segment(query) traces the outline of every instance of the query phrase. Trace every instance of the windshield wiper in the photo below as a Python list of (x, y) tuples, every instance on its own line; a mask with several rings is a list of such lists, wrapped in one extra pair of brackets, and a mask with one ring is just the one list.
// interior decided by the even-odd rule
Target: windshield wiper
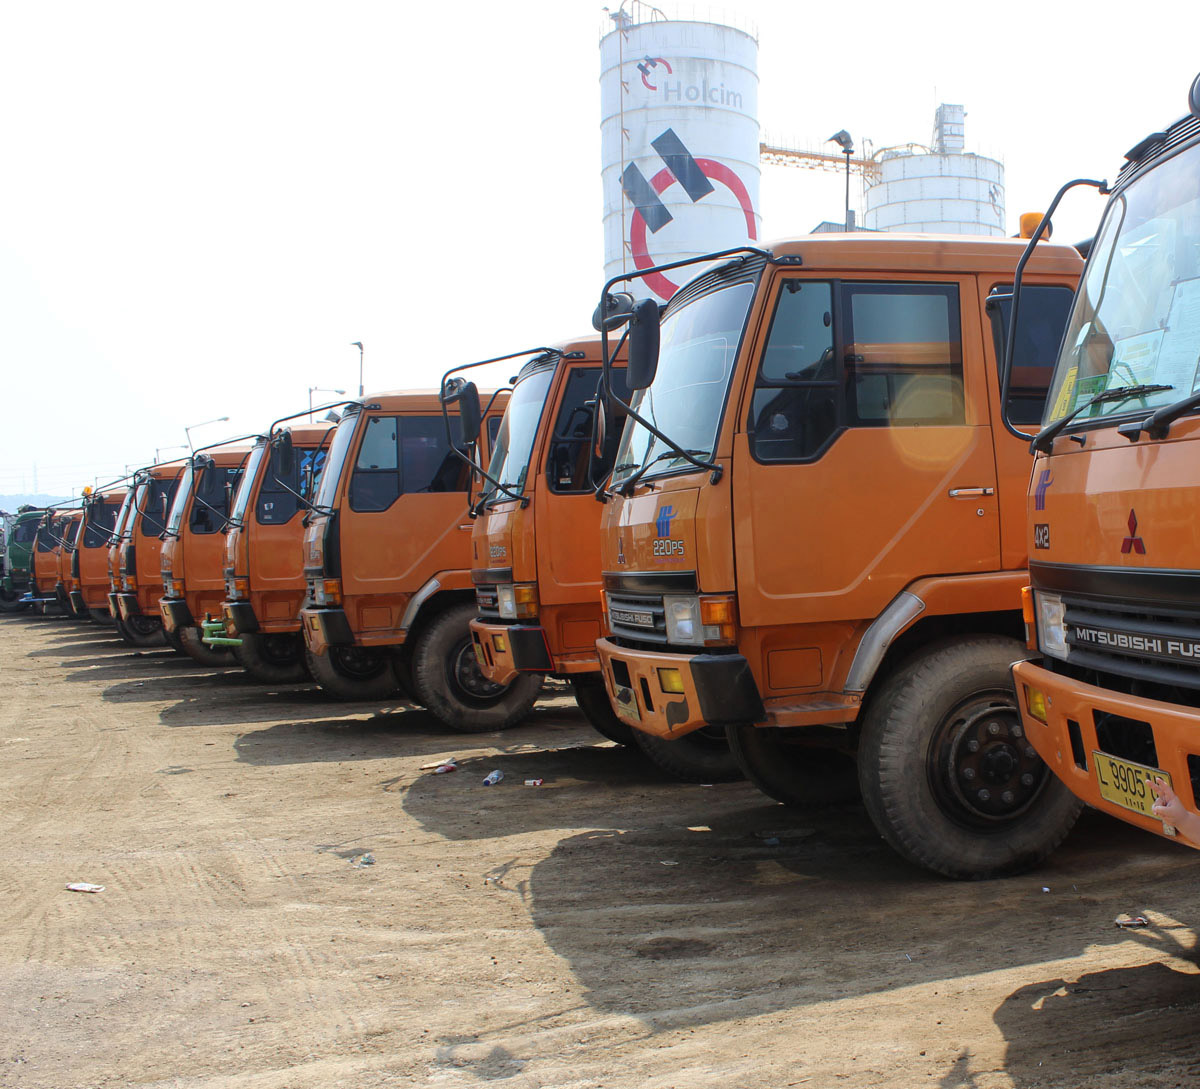
[(1042, 429), (1030, 442), (1030, 453), (1048, 451), (1055, 437), (1063, 431), (1076, 417), (1089, 408), (1100, 404), (1125, 401), (1133, 397), (1175, 389), (1173, 385), (1153, 384), (1117, 387), (1100, 392), (1077, 407), (1066, 416)]
[[(627, 497), (631, 492), (633, 487), (646, 473), (652, 466), (670, 458), (682, 458), (688, 461), (691, 457), (704, 456), (709, 452), (702, 450), (694, 450), (673, 449), (662, 452), (654, 458), (646, 462), (633, 474), (617, 486), (616, 490)], [(711, 468), (708, 464), (703, 468)]]
[(1200, 392), (1194, 392), (1188, 396), (1158, 409), (1149, 416), (1139, 421), (1130, 421), (1118, 427), (1118, 432), (1133, 442), (1137, 441), (1144, 432), (1154, 439), (1163, 439), (1167, 437), (1170, 426), (1175, 420), (1200, 406)]

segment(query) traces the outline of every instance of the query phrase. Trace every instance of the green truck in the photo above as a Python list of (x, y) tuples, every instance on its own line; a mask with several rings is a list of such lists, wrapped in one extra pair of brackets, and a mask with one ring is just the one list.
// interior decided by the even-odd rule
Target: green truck
[(0, 564), (0, 612), (16, 612), (28, 608), (28, 604), (20, 599), (31, 589), (31, 555), (34, 542), (44, 511), (31, 506), (21, 506), (15, 515), (3, 512), (3, 547)]

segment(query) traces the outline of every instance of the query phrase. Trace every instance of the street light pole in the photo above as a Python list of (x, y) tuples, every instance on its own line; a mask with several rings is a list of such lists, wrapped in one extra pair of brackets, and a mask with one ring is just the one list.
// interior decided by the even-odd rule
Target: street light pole
[(313, 400), (312, 396), (314, 392), (331, 392), (340, 395), (344, 395), (346, 391), (341, 389), (335, 389), (320, 387), (308, 387), (309, 413), (309, 422), (312, 423), (313, 409)]
[(359, 347), (360, 355), (360, 379), (358, 392), (358, 396), (362, 398), (364, 394), (363, 379), (363, 344), (361, 341), (351, 342), (351, 346)]
[(845, 187), (845, 225), (844, 229), (848, 232), (852, 230), (852, 223), (850, 207), (850, 172), (851, 158), (854, 149), (852, 137), (844, 128), (832, 136), (825, 142), (837, 142), (845, 155), (846, 164)]
[(228, 422), (229, 417), (225, 416), (187, 426), (185, 426), (185, 435), (187, 439), (189, 449), (194, 451), (194, 447), (190, 438), (190, 430), (218, 422)]

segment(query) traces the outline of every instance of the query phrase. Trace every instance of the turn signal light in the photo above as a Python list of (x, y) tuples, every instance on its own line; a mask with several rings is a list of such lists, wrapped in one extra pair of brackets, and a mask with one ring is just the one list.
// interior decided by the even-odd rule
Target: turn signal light
[(1028, 649), (1038, 651), (1036, 636), (1035, 615), (1032, 590), (1031, 586), (1023, 586), (1021, 592), (1021, 601), (1022, 617), (1024, 624), (1026, 644)]
[(1027, 709), (1033, 717), (1044, 723), (1048, 723), (1048, 713), (1045, 695), (1040, 690), (1024, 685)]
[(246, 577), (236, 577), (232, 580), (234, 589), (240, 596), (248, 596), (250, 588), (250, 580)]
[(325, 605), (338, 605), (342, 604), (342, 595), (340, 579), (322, 579)]

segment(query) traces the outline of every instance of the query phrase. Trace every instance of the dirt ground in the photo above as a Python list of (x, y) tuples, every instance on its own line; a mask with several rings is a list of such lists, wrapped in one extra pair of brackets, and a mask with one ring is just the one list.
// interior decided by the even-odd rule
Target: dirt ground
[[(340, 1086), (691, 1087), (874, 1086), (1113, 1087), (1194, 1085), (1200, 1073), (1200, 856), (1090, 813), (1051, 862), (1035, 874), (991, 883), (949, 883), (908, 867), (890, 854), (858, 807), (794, 815), (743, 784), (708, 787), (675, 784), (592, 732), (569, 700), (546, 702), (525, 726), (502, 734), (454, 735), (418, 709), (332, 702), (311, 686), (264, 688), (237, 671), (202, 670), (165, 649), (134, 653), (101, 628), (60, 618), (0, 617), (0, 1086), (225, 1086), (261, 1089)], [(1118, 913), (1145, 914), (1151, 926), (1130, 932), (1113, 926)], [(454, 755), (462, 770), (436, 777), (421, 766)], [(98, 896), (65, 891), (73, 880), (104, 884)], [(496, 787), (481, 782), (494, 767), (506, 776)]]

